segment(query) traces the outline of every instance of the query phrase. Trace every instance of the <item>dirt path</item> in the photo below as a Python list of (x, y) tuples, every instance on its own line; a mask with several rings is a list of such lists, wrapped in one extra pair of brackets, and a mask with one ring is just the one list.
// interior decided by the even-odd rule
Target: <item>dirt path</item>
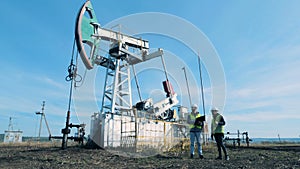
[(205, 160), (197, 159), (190, 159), (188, 152), (174, 153), (169, 153), (146, 158), (130, 158), (116, 155), (104, 150), (98, 150), (86, 149), (78, 147), (72, 147), (62, 151), (59, 147), (49, 146), (36, 146), (24, 145), (16, 147), (16, 146), (1, 145), (0, 148), (0, 168), (80, 168), (103, 168), (107, 169), (112, 168), (169, 168), (174, 168), (178, 169), (183, 168), (250, 168), (260, 168), (264, 169), (269, 168), (300, 168), (300, 146), (291, 146), (265, 147), (261, 146), (252, 148), (229, 149), (230, 155), (230, 161), (226, 161), (214, 160), (216, 153), (216, 149), (204, 150)]

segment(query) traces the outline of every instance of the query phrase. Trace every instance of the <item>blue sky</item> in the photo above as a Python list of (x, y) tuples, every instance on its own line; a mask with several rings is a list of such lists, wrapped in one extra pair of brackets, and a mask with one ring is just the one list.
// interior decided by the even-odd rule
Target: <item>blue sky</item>
[[(187, 20), (200, 29), (209, 39), (216, 49), (222, 62), (226, 79), (226, 100), (224, 112), (227, 123), (227, 131), (234, 131), (238, 129), (250, 132), (250, 136), (257, 137), (277, 137), (277, 133), (284, 137), (299, 137), (300, 131), (298, 126), (300, 119), (299, 107), (300, 93), (300, 82), (298, 78), (300, 70), (300, 23), (299, 19), (300, 13), (298, 9), (300, 2), (295, 1), (189, 1), (119, 1), (92, 1), (99, 22), (104, 25), (118, 18), (131, 14), (145, 12), (159, 12), (172, 14)], [(0, 34), (1, 57), (0, 66), (1, 75), (0, 92), (0, 133), (7, 129), (9, 116), (13, 116), (15, 127), (23, 130), (25, 135), (36, 136), (38, 118), (33, 112), (40, 110), (42, 101), (46, 100), (46, 114), (52, 133), (56, 135), (60, 134), (60, 129), (64, 126), (69, 84), (64, 79), (67, 74), (66, 70), (70, 60), (74, 31), (75, 20), (78, 10), (85, 1), (65, 1), (57, 0), (41, 2), (33, 0), (29, 1), (12, 0), (1, 2), (0, 21), (1, 21)], [(178, 56), (193, 54), (185, 46), (169, 38), (145, 35), (144, 37), (150, 40), (152, 47), (161, 47)], [(206, 71), (204, 77), (206, 93), (206, 109), (210, 108), (210, 81)], [(101, 86), (103, 77), (102, 70), (97, 69), (96, 83), (99, 87), (96, 91), (99, 98), (102, 90)], [(73, 113), (72, 121), (89, 123), (89, 113), (84, 117), (77, 118)], [(183, 58), (192, 73), (198, 71), (193, 61)], [(162, 83), (158, 81), (156, 86), (141, 85), (145, 91), (144, 95), (147, 95), (148, 88), (160, 88)], [(183, 105), (187, 104), (185, 96), (182, 96)], [(86, 93), (91, 88), (86, 85)], [(140, 77), (146, 82), (150, 79)], [(167, 67), (174, 67), (169, 63)], [(46, 135), (45, 129), (42, 135)], [(195, 83), (200, 83), (197, 79)]]

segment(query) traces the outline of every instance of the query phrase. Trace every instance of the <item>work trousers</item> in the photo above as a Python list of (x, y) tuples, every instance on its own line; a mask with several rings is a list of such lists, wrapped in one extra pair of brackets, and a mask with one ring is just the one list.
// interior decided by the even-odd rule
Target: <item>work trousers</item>
[(195, 146), (194, 144), (195, 140), (198, 148), (198, 154), (201, 155), (202, 155), (202, 151), (201, 138), (201, 131), (191, 131), (190, 134), (190, 154), (194, 154), (194, 152)]
[(214, 134), (215, 142), (216, 140), (219, 156), (219, 157), (223, 157), (222, 156), (221, 148), (223, 151), (225, 156), (229, 155), (227, 153), (227, 151), (223, 141), (224, 135), (223, 133), (216, 133)]

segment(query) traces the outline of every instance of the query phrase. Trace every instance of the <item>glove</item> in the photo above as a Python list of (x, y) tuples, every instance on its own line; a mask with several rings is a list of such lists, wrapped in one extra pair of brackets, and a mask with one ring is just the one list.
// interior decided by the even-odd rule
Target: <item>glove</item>
[(212, 133), (211, 136), (211, 140), (214, 140), (214, 137)]
[(194, 124), (196, 126), (202, 126), (203, 123), (201, 121), (197, 121), (197, 119)]

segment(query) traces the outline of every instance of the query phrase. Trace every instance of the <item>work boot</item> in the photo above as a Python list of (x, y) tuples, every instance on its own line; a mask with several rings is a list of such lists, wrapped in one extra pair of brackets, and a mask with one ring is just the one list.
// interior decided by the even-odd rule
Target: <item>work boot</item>
[(201, 159), (204, 159), (204, 156), (203, 155), (199, 155), (200, 160)]
[(222, 158), (223, 157), (219, 156), (215, 159), (218, 160), (222, 160)]
[(190, 158), (193, 158), (194, 156), (194, 154), (191, 154)]
[(228, 160), (230, 159), (228, 155), (226, 155), (225, 158), (226, 161), (230, 161)]

